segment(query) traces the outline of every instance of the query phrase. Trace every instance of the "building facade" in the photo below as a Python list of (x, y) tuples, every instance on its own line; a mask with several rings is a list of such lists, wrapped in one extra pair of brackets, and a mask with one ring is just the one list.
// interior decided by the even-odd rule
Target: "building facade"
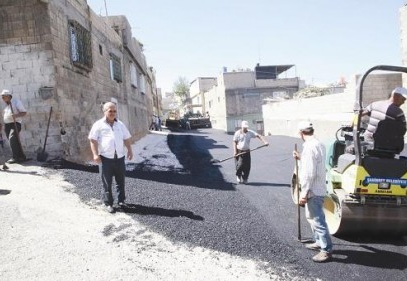
[(221, 73), (217, 79), (217, 83), (211, 89), (204, 93), (205, 99), (205, 108), (209, 113), (213, 128), (223, 130), (229, 134), (240, 128), (242, 120), (246, 120), (250, 123), (250, 128), (261, 134), (264, 134), (262, 107), (266, 100), (280, 98), (292, 98), (293, 94), (298, 91), (302, 84), (298, 77), (288, 78), (278, 78), (279, 75), (289, 69), (291, 66), (279, 67), (275, 66), (273, 68), (279, 70), (271, 75), (259, 75), (258, 69), (245, 71), (227, 72)]
[(200, 112), (203, 116), (207, 112), (205, 102), (205, 97), (204, 93), (211, 89), (212, 87), (216, 85), (217, 81), (216, 77), (198, 77), (190, 83), (190, 94), (192, 105), (192, 113), (199, 114)]
[[(400, 22), (401, 46), (402, 60), (402, 64), (403, 66), (407, 66), (407, 1), (406, 4), (400, 8), (399, 12), (400, 18)], [(403, 76), (403, 83), (406, 87), (407, 83), (407, 76), (405, 73)]]
[(118, 116), (129, 128), (134, 139), (137, 140), (148, 132), (149, 123), (155, 107), (159, 107), (153, 69), (147, 66), (142, 44), (132, 36), (130, 25), (124, 16), (108, 17), (97, 16), (89, 7), (86, 0), (5, 0), (0, 7), (0, 59), (3, 66), (0, 72), (0, 87), (11, 90), (14, 96), (22, 100), (29, 112), (24, 120), (21, 140), (27, 155), (34, 157), (38, 150), (43, 146), (46, 135), (46, 127), (51, 106), (53, 109), (47, 142), (47, 152), (54, 158), (58, 157), (77, 162), (86, 162), (92, 158), (87, 138), (91, 125), (102, 116), (101, 103), (112, 101), (118, 104)]

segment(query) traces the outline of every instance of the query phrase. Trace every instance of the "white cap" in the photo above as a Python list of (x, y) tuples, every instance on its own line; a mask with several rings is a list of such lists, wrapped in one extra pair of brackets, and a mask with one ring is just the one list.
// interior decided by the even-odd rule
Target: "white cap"
[(9, 90), (5, 89), (1, 92), (1, 96), (12, 96), (12, 95)]
[(248, 121), (242, 121), (241, 126), (243, 128), (248, 128), (249, 126)]
[(313, 124), (309, 121), (300, 121), (298, 124), (298, 130), (301, 131), (305, 131), (311, 129), (313, 129)]
[(392, 91), (392, 95), (396, 94), (400, 94), (401, 95), (406, 99), (407, 99), (407, 89), (403, 87), (397, 87)]

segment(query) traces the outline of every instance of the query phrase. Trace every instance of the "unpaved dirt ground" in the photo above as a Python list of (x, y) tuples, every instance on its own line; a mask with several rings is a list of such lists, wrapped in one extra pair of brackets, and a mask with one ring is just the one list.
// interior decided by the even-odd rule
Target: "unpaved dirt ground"
[(0, 227), (0, 280), (284, 280), (285, 278), (276, 275), (267, 263), (250, 260), (199, 247), (194, 247), (172, 242), (160, 235), (151, 231), (124, 213), (108, 214), (101, 206), (100, 201), (96, 200), (87, 203), (81, 202), (76, 194), (71, 191), (75, 188), (63, 179), (61, 174), (56, 170), (39, 167), (33, 160), (22, 165), (17, 164), (9, 165), (10, 171), (0, 171), (0, 212), (2, 217)]

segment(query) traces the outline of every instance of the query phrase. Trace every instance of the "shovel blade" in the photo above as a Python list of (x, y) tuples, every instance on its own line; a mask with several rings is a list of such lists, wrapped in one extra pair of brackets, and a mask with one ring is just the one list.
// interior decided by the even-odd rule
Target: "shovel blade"
[(44, 152), (41, 152), (37, 154), (37, 161), (41, 162), (45, 162), (46, 161), (48, 157), (48, 153)]

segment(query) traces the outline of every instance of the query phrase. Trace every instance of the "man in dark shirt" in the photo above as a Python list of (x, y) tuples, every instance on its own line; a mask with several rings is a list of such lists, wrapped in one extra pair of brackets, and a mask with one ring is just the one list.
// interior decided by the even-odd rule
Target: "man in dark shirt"
[(364, 134), (365, 141), (372, 142), (373, 140), (373, 135), (376, 131), (379, 122), (386, 119), (397, 120), (401, 122), (406, 126), (406, 119), (403, 110), (399, 107), (404, 103), (407, 98), (407, 89), (402, 87), (396, 87), (392, 92), (390, 98), (386, 100), (376, 101), (367, 106), (362, 114), (362, 116), (368, 115), (370, 117), (366, 131)]

